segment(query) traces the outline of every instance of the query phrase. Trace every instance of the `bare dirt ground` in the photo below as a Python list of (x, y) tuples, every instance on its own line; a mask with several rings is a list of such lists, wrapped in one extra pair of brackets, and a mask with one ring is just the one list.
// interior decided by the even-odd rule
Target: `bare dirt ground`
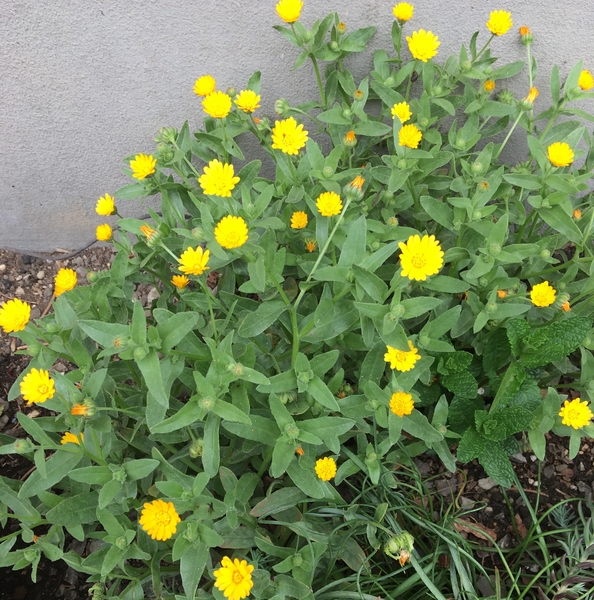
[[(446, 472), (438, 458), (424, 455), (414, 461), (437, 500), (463, 508), (478, 507), (477, 511), (464, 517), (469, 526), (467, 531), (463, 522), (459, 523), (459, 531), (477, 541), (471, 528), (476, 524), (503, 548), (514, 544), (518, 534), (530, 526), (530, 515), (517, 489), (508, 490), (509, 506), (499, 487), (487, 477), (481, 466), (474, 461), (455, 475)], [(567, 440), (550, 435), (545, 461), (541, 465), (541, 490), (537, 491), (539, 463), (529, 450), (512, 457), (517, 474), (531, 502), (539, 495), (541, 514), (556, 503), (567, 498), (591, 498), (594, 479), (594, 440), (585, 440), (576, 458), (572, 461), (568, 460)], [(68, 260), (50, 261), (0, 250), (0, 303), (16, 297), (28, 302), (32, 307), (32, 318), (36, 319), (51, 309), (54, 276), (61, 266), (71, 268), (77, 272), (79, 285), (86, 285), (86, 271), (108, 269), (114, 254), (111, 247), (93, 247)], [(58, 598), (73, 600), (87, 597), (86, 576), (77, 573), (61, 562), (52, 563), (44, 559), (40, 565), (37, 584), (31, 582), (29, 569), (16, 572), (1, 568), (0, 600), (46, 600)], [(50, 413), (39, 407), (26, 405), (21, 399), (8, 403), (7, 398), (10, 387), (28, 363), (29, 357), (18, 353), (21, 341), (0, 332), (0, 433), (16, 437), (26, 437), (16, 418), (18, 411), (33, 416)], [(21, 455), (0, 455), (0, 476), (23, 480), (31, 471), (32, 463)], [(70, 539), (67, 548), (86, 553), (85, 545)], [(0, 531), (0, 537), (18, 529), (17, 524), (9, 519), (6, 529)]]

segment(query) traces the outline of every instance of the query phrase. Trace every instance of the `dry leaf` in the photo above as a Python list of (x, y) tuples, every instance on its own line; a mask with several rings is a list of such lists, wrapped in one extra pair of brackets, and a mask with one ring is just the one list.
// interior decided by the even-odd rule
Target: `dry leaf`
[(497, 536), (495, 531), (479, 523), (459, 518), (453, 523), (458, 531), (469, 533), (480, 539), (487, 541), (489, 543), (495, 543), (497, 540)]

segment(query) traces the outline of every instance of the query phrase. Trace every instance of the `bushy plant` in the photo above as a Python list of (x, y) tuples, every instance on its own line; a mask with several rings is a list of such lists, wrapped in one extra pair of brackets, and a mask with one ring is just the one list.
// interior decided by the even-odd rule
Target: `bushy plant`
[[(540, 112), (531, 32), (523, 26), (520, 39), (527, 49), (526, 97), (519, 100), (500, 86), (526, 68), (524, 61), (498, 66), (490, 48), (512, 27), (509, 13), (494, 11), (487, 24), (491, 37), (477, 50), (478, 34), (442, 65), (434, 61), (439, 37), (422, 29), (407, 35), (413, 7), (403, 2), (394, 7), (393, 51), (375, 50), (371, 74), (358, 82), (347, 67), (349, 54), (364, 51), (374, 27), (349, 32), (335, 13), (307, 28), (299, 21), (301, 1), (280, 0), (276, 12), (289, 25), (276, 27), (300, 52), (295, 67), (312, 61), (321, 98), (295, 106), (278, 99), (276, 123), (259, 114), (260, 73), (253, 74), (242, 91), (219, 91), (212, 76), (200, 77), (194, 88), (207, 115), (202, 130), (162, 128), (155, 152), (127, 158), (135, 182), (114, 193), (120, 201), (160, 194), (161, 210), (144, 219), (123, 218), (98, 226), (97, 238), (114, 242), (118, 252), (109, 271), (89, 274), (90, 286), (77, 286), (74, 272), (60, 272), (52, 314), (29, 324), (27, 306), (14, 300), (2, 306), (0, 323), (26, 343), (33, 360), (9, 393), (40, 404), (57, 415), (18, 419), (31, 440), (2, 438), (1, 453), (18, 452), (32, 459), (35, 469), (24, 482), (0, 479), (2, 519), (18, 518), (26, 549), (12, 550), (18, 534), (8, 535), (0, 546), (0, 566), (36, 567), (42, 553), (89, 575), (95, 597), (245, 598), (310, 598), (330, 585), (340, 598), (367, 598), (364, 586), (331, 570), (337, 558), (357, 573), (371, 578), (367, 547), (355, 531), (360, 524), (352, 489), (376, 485), (379, 499), (398, 486), (398, 467), (422, 452), (436, 453), (450, 472), (460, 463), (477, 459), (498, 484), (511, 486), (514, 475), (507, 457), (527, 444), (542, 459), (549, 430), (570, 437), (571, 456), (577, 453), (581, 435), (594, 435), (588, 400), (594, 392), (592, 201), (588, 185), (594, 160), (593, 142), (581, 119), (594, 120), (574, 103), (592, 97), (593, 77), (578, 62), (562, 85), (557, 67), (550, 76), (551, 107)], [(396, 582), (407, 581), (406, 560), (436, 597), (441, 597), (423, 570), (424, 560), (393, 516), (388, 528), (378, 507), (367, 538), (374, 552), (385, 546)], [(510, 166), (498, 160), (513, 131), (527, 139), (529, 159)], [(63, 551), (66, 532), (78, 540), (99, 539), (102, 545), (87, 557)], [(243, 149), (256, 143), (268, 154), (271, 177), (263, 176), (261, 160), (246, 161)], [(158, 292), (147, 310), (134, 295), (137, 284), (150, 284)], [(113, 198), (107, 194), (96, 204), (99, 215), (117, 214)], [(58, 359), (73, 364), (65, 375), (51, 369)]]

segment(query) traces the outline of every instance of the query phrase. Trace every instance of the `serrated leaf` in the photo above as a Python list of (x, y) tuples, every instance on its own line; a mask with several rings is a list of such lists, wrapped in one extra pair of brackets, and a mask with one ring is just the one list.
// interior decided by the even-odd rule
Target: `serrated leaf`
[(480, 463), (485, 469), (488, 475), (498, 484), (508, 488), (514, 484), (515, 479), (514, 472), (512, 468), (508, 457), (503, 450), (500, 444), (496, 442), (489, 441), (486, 445), (484, 450), (478, 458)]
[(469, 462), (482, 455), (487, 444), (487, 439), (472, 427), (469, 427), (462, 437), (458, 446), (457, 453), (457, 460), (460, 462), (465, 463)]

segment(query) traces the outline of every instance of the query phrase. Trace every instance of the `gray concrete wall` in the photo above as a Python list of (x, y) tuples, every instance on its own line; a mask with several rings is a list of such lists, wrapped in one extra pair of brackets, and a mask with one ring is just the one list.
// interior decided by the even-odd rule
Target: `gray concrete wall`
[[(104, 220), (93, 212), (96, 198), (129, 182), (121, 171), (123, 157), (139, 152), (152, 152), (154, 133), (164, 125), (180, 126), (187, 118), (193, 128), (200, 124), (202, 111), (199, 99), (192, 92), (193, 81), (206, 72), (216, 77), (220, 89), (244, 86), (251, 72), (262, 69), (262, 113), (273, 115), (273, 102), (283, 96), (296, 103), (313, 98), (317, 92), (314, 75), (308, 64), (295, 73), (290, 70), (298, 51), (271, 27), (281, 23), (274, 11), (274, 0), (13, 0), (0, 0), (0, 80), (3, 84), (0, 105), (0, 247), (50, 251), (57, 247), (75, 249), (93, 238), (95, 226)], [(536, 36), (533, 51), (539, 62), (538, 86), (543, 90), (538, 104), (547, 102), (550, 67), (558, 63), (563, 79), (576, 61), (583, 59), (585, 68), (594, 69), (594, 46), (591, 42), (594, 2), (581, 0), (422, 0), (413, 0), (415, 16), (406, 29), (431, 29), (442, 41), (437, 61), (442, 62), (476, 31), (480, 29), (479, 45), (488, 38), (485, 24), (491, 9), (511, 10), (515, 26), (509, 34), (494, 41), (492, 49), (505, 62), (524, 58), (524, 47), (519, 44), (517, 26), (529, 25)], [(371, 46), (390, 49), (391, 8), (395, 0), (306, 0), (301, 19), (306, 26), (335, 10), (350, 29), (372, 25), (379, 27)], [(371, 51), (349, 60), (348, 66), (361, 78), (372, 63)], [(134, 203), (117, 202), (126, 215), (142, 210)], [(528, 83), (520, 78), (511, 85), (523, 95)], [(594, 110), (594, 103), (582, 102), (582, 108)]]

